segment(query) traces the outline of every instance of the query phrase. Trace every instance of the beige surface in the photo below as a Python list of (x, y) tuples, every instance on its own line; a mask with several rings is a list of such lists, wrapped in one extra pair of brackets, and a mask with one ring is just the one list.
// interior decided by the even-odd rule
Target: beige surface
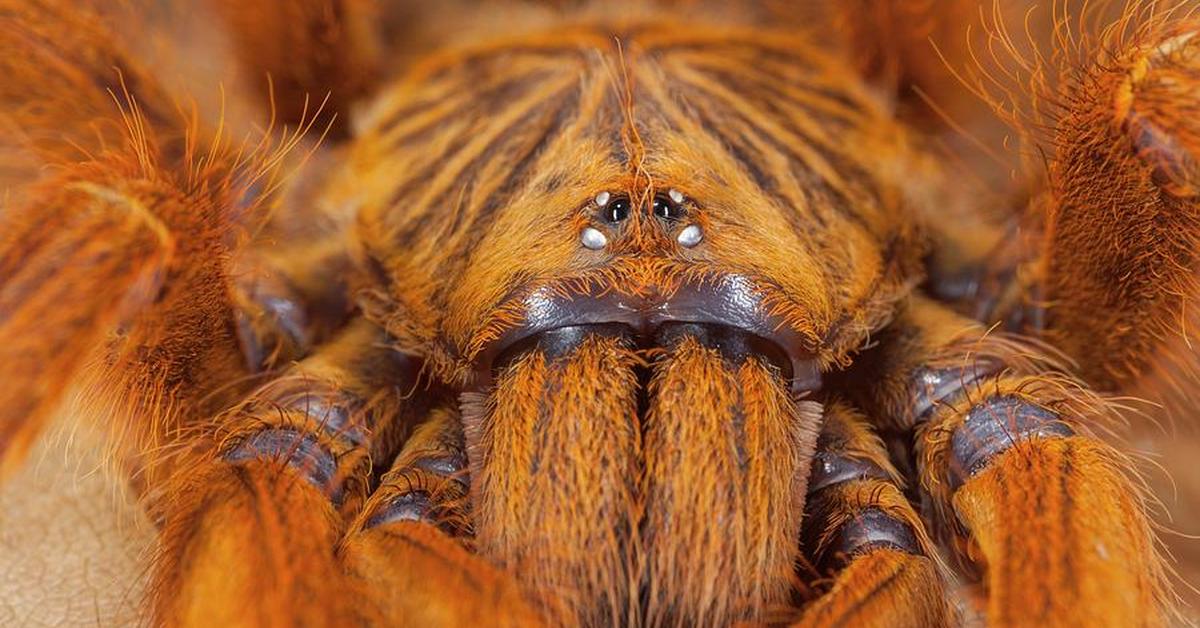
[(1177, 574), (1174, 585), (1182, 599), (1185, 625), (1200, 626), (1200, 522), (1200, 435), (1196, 435), (1197, 427), (1188, 425), (1185, 429), (1164, 431), (1147, 427), (1143, 436), (1133, 440), (1135, 449), (1146, 458), (1141, 470), (1158, 504), (1152, 504), (1155, 520), (1159, 525), (1161, 538), (1173, 561), (1172, 565)]
[(152, 529), (112, 475), (101, 470), (96, 437), (77, 432), (71, 440), (60, 436), (44, 439), (21, 472), (0, 488), (0, 626), (123, 626), (139, 624), (137, 612), (141, 602), (144, 562), (153, 541)]

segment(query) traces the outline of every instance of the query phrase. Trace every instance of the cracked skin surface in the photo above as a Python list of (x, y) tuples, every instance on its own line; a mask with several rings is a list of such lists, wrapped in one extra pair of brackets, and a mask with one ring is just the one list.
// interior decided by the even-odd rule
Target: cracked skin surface
[(117, 476), (101, 467), (99, 436), (79, 427), (74, 434), (57, 433), (43, 438), (22, 469), (0, 488), (0, 626), (131, 626), (144, 624), (137, 615), (141, 607), (146, 560), (153, 546), (155, 532)]

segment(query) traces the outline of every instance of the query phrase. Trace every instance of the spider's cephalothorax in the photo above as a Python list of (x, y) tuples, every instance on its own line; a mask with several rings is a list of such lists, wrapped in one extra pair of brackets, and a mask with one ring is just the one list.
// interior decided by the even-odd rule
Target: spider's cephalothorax
[[(223, 135), (206, 147), (192, 124), (177, 123), (164, 88), (120, 46), (128, 7), (69, 11), (62, 0), (0, 0), (0, 35), (17, 87), (0, 87), (0, 112), (25, 138), (0, 145), (0, 181), (16, 190), (0, 236), (0, 452), (11, 465), (76, 374), (118, 423), (118, 456), (135, 474), (161, 535), (147, 609), (162, 624), (579, 625), (946, 625), (973, 607), (993, 624), (1161, 622), (1171, 603), (1147, 517), (1124, 455), (1093, 435), (1112, 409), (1025, 332), (1083, 359), (1118, 352), (1113, 366), (1084, 363), (1081, 375), (1113, 392), (1138, 381), (1191, 294), (1200, 139), (1191, 87), (1200, 86), (1200, 42), (1184, 17), (1150, 11), (1110, 55), (1064, 82), (1055, 160), (1027, 214), (988, 222), (972, 185), (958, 180), (937, 147), (953, 133), (908, 95), (919, 88), (969, 120), (972, 111), (938, 84), (937, 55), (914, 55), (914, 42), (962, 27), (963, 1), (944, 13), (920, 2), (747, 4), (736, 19), (720, 6), (540, 7), (405, 9), (367, 0), (267, 2), (283, 21), (221, 0), (208, 2), (241, 67), (274, 74), (279, 115), (304, 126), (303, 93), (333, 90), (332, 105), (352, 114), (308, 165), (265, 142), (236, 150)], [(92, 90), (118, 66), (124, 130)], [(20, 158), (60, 164), (41, 179)], [(1112, 331), (1088, 345), (1077, 329)], [(1103, 234), (1092, 251), (1078, 245), (1090, 231)], [(480, 26), (440, 32), (439, 20)], [(986, 333), (994, 318), (1014, 333)], [(64, 92), (90, 95), (67, 106)]]
[[(754, 617), (788, 601), (809, 468), (821, 423), (819, 406), (808, 393), (819, 387), (819, 370), (843, 364), (907, 291), (916, 275), (921, 248), (902, 194), (885, 176), (903, 156), (901, 133), (842, 66), (813, 48), (763, 34), (646, 24), (616, 32), (606, 25), (546, 36), (535, 50), (494, 47), (447, 56), (379, 97), (346, 174), (347, 185), (379, 181), (355, 196), (366, 253), (389, 294), (370, 315), (392, 332), (406, 352), (423, 356), (444, 381), (463, 382), (462, 419), (469, 454), (475, 541), (480, 553), (501, 562), (534, 590), (574, 590), (569, 603), (594, 620), (715, 621)], [(870, 161), (847, 147), (874, 145)]]

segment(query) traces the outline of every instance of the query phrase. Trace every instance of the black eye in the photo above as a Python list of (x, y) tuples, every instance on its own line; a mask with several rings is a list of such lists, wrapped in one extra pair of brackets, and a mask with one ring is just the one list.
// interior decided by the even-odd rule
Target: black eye
[(630, 203), (628, 199), (624, 198), (615, 198), (608, 203), (601, 211), (602, 218), (611, 223), (619, 222), (624, 220), (628, 217), (630, 210)]
[(683, 209), (668, 198), (663, 196), (656, 196), (653, 202), (652, 209), (653, 214), (661, 219), (670, 220), (677, 220), (683, 216)]

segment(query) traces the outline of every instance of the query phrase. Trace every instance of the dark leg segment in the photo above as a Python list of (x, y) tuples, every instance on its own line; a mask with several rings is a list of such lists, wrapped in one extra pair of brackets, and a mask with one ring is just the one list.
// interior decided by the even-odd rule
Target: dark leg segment
[(164, 521), (152, 592), (156, 622), (165, 625), (206, 625), (249, 622), (259, 625), (339, 624), (362, 616), (353, 582), (345, 578), (333, 550), (344, 530), (343, 513), (354, 515), (366, 494), (372, 453), (381, 454), (393, 448), (400, 435), (424, 410), (403, 396), (412, 388), (414, 372), (406, 360), (388, 347), (385, 336), (373, 326), (359, 320), (284, 377), (266, 386), (223, 419), (217, 457), (179, 471), (153, 502)]
[(371, 497), (360, 523), (366, 529), (398, 521), (422, 521), (439, 525), (449, 534), (461, 535), (470, 534), (466, 500), (469, 481), (461, 425), (457, 412), (445, 407), (435, 410), (406, 442), (402, 451)]
[(463, 536), (471, 531), (466, 518), (466, 464), (458, 413), (447, 408), (436, 409), (406, 444), (339, 548), (339, 554), (364, 595), (362, 602), (372, 613), (372, 625), (478, 626), (538, 626), (544, 621), (524, 597), (514, 578), (469, 552)]
[(932, 501), (941, 532), (956, 546), (963, 565), (981, 573), (989, 625), (1132, 625), (1161, 623), (1168, 609), (1168, 591), (1139, 488), (1130, 475), (1130, 462), (1111, 447), (1086, 434), (1111, 413), (1102, 400), (1079, 386), (1032, 349), (1001, 338), (985, 338), (983, 330), (929, 302), (914, 300), (881, 342), (881, 346), (857, 365), (851, 380), (878, 382), (873, 388), (854, 390), (862, 406), (890, 418), (899, 431), (907, 424), (916, 428), (916, 458), (922, 487)]
[(827, 405), (824, 424), (810, 481), (801, 538), (803, 551), (809, 560), (809, 590), (815, 597), (804, 608), (797, 626), (861, 625), (914, 626), (948, 626), (951, 617), (942, 582), (935, 563), (933, 547), (916, 513), (898, 487), (900, 477), (890, 464), (882, 443), (871, 431), (865, 419), (844, 402), (835, 401)]

